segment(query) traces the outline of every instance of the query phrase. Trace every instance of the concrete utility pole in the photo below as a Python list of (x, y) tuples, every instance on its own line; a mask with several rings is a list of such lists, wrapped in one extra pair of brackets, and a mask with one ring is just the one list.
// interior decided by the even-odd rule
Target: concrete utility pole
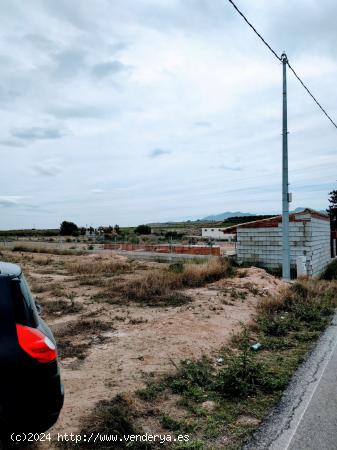
[(288, 140), (287, 117), (287, 90), (286, 69), (288, 60), (286, 55), (284, 52), (281, 57), (283, 65), (283, 123), (282, 156), (282, 276), (284, 280), (290, 280), (290, 256), (289, 233), (289, 203), (290, 197), (288, 191)]

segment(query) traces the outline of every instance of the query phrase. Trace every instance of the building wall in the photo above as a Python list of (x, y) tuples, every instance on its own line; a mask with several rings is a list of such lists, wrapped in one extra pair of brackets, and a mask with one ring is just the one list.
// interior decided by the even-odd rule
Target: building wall
[[(296, 261), (298, 256), (305, 256), (309, 275), (312, 276), (319, 275), (330, 261), (330, 226), (328, 221), (320, 219), (314, 218), (308, 214), (296, 217), (304, 221), (291, 221), (289, 224), (289, 230), (291, 261), (292, 268), (296, 268)], [(282, 222), (278, 226), (261, 228), (237, 228), (237, 257), (240, 262), (249, 262), (270, 268), (279, 268), (282, 264)]]
[(224, 232), (225, 228), (222, 228), (214, 227), (212, 228), (202, 228), (202, 237), (207, 237), (219, 240), (225, 240), (231, 242), (236, 237), (232, 234), (224, 234)]
[(324, 221), (314, 218), (313, 217), (311, 221), (312, 227), (311, 246), (312, 272), (313, 275), (318, 275), (324, 270), (327, 265), (331, 260), (330, 237), (330, 224), (328, 221)]

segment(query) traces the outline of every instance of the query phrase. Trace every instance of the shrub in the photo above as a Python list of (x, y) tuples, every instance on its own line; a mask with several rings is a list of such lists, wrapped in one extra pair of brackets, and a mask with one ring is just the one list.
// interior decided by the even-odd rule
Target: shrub
[(271, 336), (286, 336), (289, 331), (298, 329), (298, 321), (292, 316), (285, 314), (281, 314), (265, 315), (261, 315), (258, 320), (261, 329), (266, 335)]
[(169, 265), (169, 271), (173, 272), (174, 273), (182, 273), (184, 269), (184, 263), (180, 261), (178, 262), (176, 262)]
[(321, 279), (328, 280), (336, 280), (337, 278), (337, 259), (334, 259), (326, 268), (322, 274), (321, 277)]
[(118, 295), (121, 299), (125, 299), (154, 306), (178, 306), (187, 302), (191, 299), (183, 294), (175, 291), (176, 286), (173, 279), (168, 271), (156, 270), (158, 271), (148, 272), (143, 276), (132, 280), (118, 281), (112, 280), (107, 291), (107, 296), (114, 299)]
[(220, 371), (217, 377), (217, 390), (225, 397), (241, 397), (255, 392), (259, 386), (263, 385), (264, 372), (261, 363), (256, 362), (254, 355), (247, 352), (249, 351), (245, 351), (236, 356), (232, 357), (228, 366)]
[[(226, 448), (241, 448), (249, 433), (254, 429), (255, 425), (241, 422), (239, 418), (243, 415), (261, 420), (267, 411), (280, 397), (280, 393), (286, 386), (295, 370), (303, 360), (312, 343), (319, 335), (333, 313), (337, 304), (337, 282), (330, 282), (311, 280), (296, 283), (282, 292), (275, 298), (268, 298), (261, 300), (256, 321), (248, 326), (255, 338), (252, 342), (246, 329), (232, 340), (235, 349), (223, 349), (216, 363), (204, 358), (198, 361), (186, 361), (181, 364), (175, 374), (161, 379), (157, 386), (152, 382), (142, 393), (142, 398), (152, 401), (160, 392), (172, 391), (179, 396), (178, 404), (188, 411), (186, 419), (176, 420), (176, 416), (168, 417), (164, 409), (161, 424), (174, 431), (187, 432), (191, 419), (196, 426), (198, 437), (202, 437), (201, 448), (213, 448), (212, 443), (217, 443), (226, 436)], [(259, 352), (253, 352), (250, 346), (251, 342), (263, 344)], [(171, 268), (171, 274), (181, 277), (185, 272), (185, 265), (182, 271)], [(211, 409), (205, 408), (204, 400), (211, 400), (213, 404)], [(190, 448), (197, 448), (193, 439)], [(161, 397), (153, 407), (160, 406)]]
[(50, 315), (59, 315), (60, 313), (64, 315), (67, 314), (72, 314), (77, 313), (84, 309), (82, 305), (71, 300), (65, 300), (61, 299), (59, 300), (53, 301), (49, 301), (44, 303), (42, 309), (43, 314)]
[(210, 387), (214, 384), (214, 379), (213, 368), (210, 362), (207, 358), (203, 358), (198, 361), (192, 361), (188, 360), (181, 362), (180, 369), (177, 375), (171, 379), (168, 379), (168, 384), (172, 391), (176, 393), (182, 393), (187, 391), (192, 387)]
[(216, 281), (224, 277), (233, 275), (234, 271), (231, 265), (227, 259), (224, 259), (215, 257), (209, 259), (202, 264), (191, 263), (184, 266), (184, 270), (180, 273), (182, 287), (198, 287), (211, 282)]
[(142, 225), (137, 226), (134, 231), (136, 234), (145, 235), (150, 235), (151, 233), (151, 227), (147, 225), (142, 224)]
[[(105, 449), (112, 448), (116, 450), (121, 450), (127, 448), (138, 450), (149, 450), (153, 448), (152, 444), (138, 441), (125, 443), (123, 437), (140, 434), (142, 433), (135, 425), (135, 420), (137, 416), (134, 405), (126, 396), (118, 395), (109, 401), (100, 401), (90, 415), (85, 421), (80, 434), (87, 435), (116, 435), (121, 438), (116, 441), (112, 445), (103, 440), (101, 442), (99, 439), (94, 443), (89, 444), (91, 448), (100, 449)], [(88, 444), (84, 442), (81, 444), (77, 444), (75, 448), (82, 449), (88, 449)]]
[(310, 331), (318, 331), (322, 330), (333, 313), (337, 305), (337, 284), (332, 284), (321, 281), (311, 280), (313, 281), (298, 282), (274, 298), (264, 299), (259, 306), (259, 316), (258, 323), (261, 329), (266, 335), (273, 336), (285, 336), (291, 331), (297, 331), (304, 328)]
[(169, 305), (174, 306), (185, 303), (191, 300), (187, 296), (177, 291), (187, 288), (198, 287), (232, 274), (233, 270), (229, 262), (220, 258), (212, 258), (201, 264), (189, 263), (182, 265), (172, 265), (167, 269), (162, 269), (149, 272), (142, 276), (131, 280), (113, 281), (106, 293), (107, 297), (114, 300), (119, 296), (120, 298), (154, 305)]
[(227, 366), (218, 372), (216, 382), (216, 390), (225, 397), (235, 398), (249, 395), (255, 392), (258, 388), (264, 386), (266, 375), (264, 366), (259, 362), (256, 361), (255, 354), (250, 350), (249, 333), (244, 329), (242, 336), (241, 351), (236, 355), (228, 356)]
[(60, 249), (41, 247), (36, 247), (24, 245), (18, 244), (20, 245), (15, 245), (12, 250), (14, 252), (23, 252), (40, 253), (44, 254), (65, 255), (83, 255), (87, 253), (84, 251), (65, 249)]
[(78, 320), (67, 323), (66, 327), (62, 327), (54, 331), (55, 336), (58, 344), (58, 351), (61, 358), (76, 357), (79, 359), (84, 359), (88, 350), (94, 341), (99, 340), (104, 341), (105, 339), (102, 333), (113, 330), (112, 324), (96, 319), (83, 319), (81, 316)]

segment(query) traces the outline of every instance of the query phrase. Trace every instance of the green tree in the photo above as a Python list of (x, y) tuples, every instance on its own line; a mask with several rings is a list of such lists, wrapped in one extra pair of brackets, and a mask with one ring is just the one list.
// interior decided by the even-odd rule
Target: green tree
[(74, 232), (75, 234), (78, 232), (78, 228), (76, 224), (72, 222), (67, 221), (63, 221), (60, 226), (60, 235), (65, 236), (73, 235)]
[(336, 231), (337, 229), (337, 190), (334, 190), (329, 193), (329, 202), (330, 204), (327, 210), (328, 213), (330, 218), (331, 230)]
[(142, 224), (142, 225), (137, 226), (134, 231), (137, 234), (143, 235), (147, 235), (151, 234), (151, 227), (147, 225)]
[(114, 228), (114, 230), (117, 235), (120, 234), (120, 228), (118, 224), (116, 224)]

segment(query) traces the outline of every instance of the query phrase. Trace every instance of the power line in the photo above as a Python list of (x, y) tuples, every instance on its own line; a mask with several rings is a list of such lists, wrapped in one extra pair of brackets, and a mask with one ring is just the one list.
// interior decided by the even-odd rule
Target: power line
[(294, 75), (298, 80), (311, 97), (325, 115), (330, 121), (337, 130), (337, 125), (326, 111), (317, 100), (308, 88), (297, 74), (290, 64), (288, 60), (287, 63), (287, 64), (290, 70), (292, 71)]
[[(234, 8), (249, 26), (260, 39), (267, 47), (279, 61), (282, 61), (282, 57), (279, 57), (277, 54), (256, 29), (249, 21), (232, 0), (228, 0)], [(329, 120), (337, 130), (337, 125), (326, 111), (314, 96), (308, 88), (297, 74), (290, 64), (287, 59), (287, 64), (289, 68), (297, 79), (301, 84), (323, 113)]]
[(255, 28), (248, 20), (245, 16), (238, 8), (232, 0), (229, 0), (229, 1), (235, 9), (250, 27), (254, 32), (267, 47), (280, 62), (281, 60), (281, 59), (268, 43), (265, 40), (261, 35)]

